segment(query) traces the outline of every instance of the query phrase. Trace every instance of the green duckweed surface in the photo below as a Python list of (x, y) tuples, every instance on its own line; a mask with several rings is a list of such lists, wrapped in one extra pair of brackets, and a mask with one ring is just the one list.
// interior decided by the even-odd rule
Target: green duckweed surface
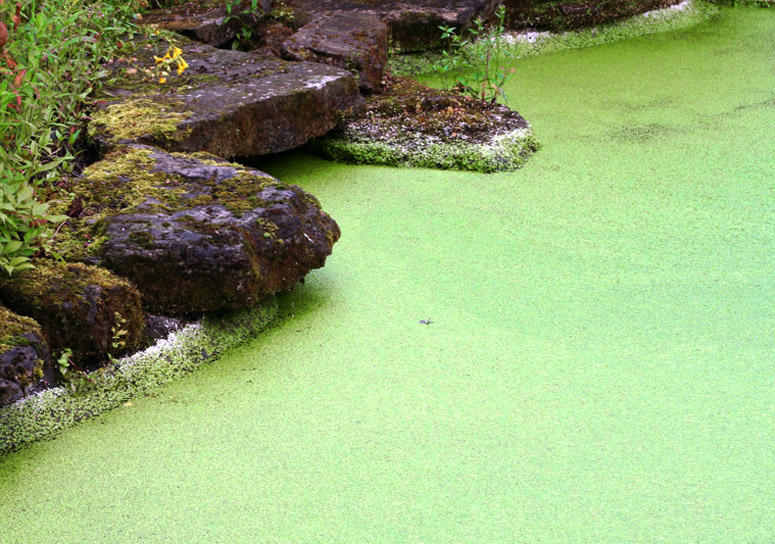
[(690, 30), (523, 60), (508, 90), (513, 104), (532, 124), (544, 147), (517, 173), (492, 175), (336, 165), (295, 152), (260, 165), (272, 174), (310, 190), (340, 223), (344, 235), (326, 267), (280, 301), (286, 317), (279, 326), (206, 368), (147, 397), (0, 459), (0, 543), (300, 543), (725, 542), (770, 543), (775, 539), (775, 83), (775, 10), (723, 9), (719, 18)]

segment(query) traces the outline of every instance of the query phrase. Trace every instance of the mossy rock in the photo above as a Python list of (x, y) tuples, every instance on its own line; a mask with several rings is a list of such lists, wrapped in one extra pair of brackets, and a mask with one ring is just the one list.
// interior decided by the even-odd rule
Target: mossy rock
[(9, 404), (32, 392), (40, 390), (53, 384), (55, 375), (49, 351), (43, 339), (39, 324), (34, 320), (14, 313), (4, 306), (0, 306), (0, 405)]
[(151, 347), (118, 360), (115, 364), (92, 371), (75, 388), (55, 387), (6, 406), (0, 405), (0, 456), (36, 440), (51, 438), (63, 429), (116, 407), (130, 399), (149, 394), (163, 385), (175, 381), (182, 376), (216, 360), (230, 349), (251, 340), (268, 327), (277, 314), (277, 302), (273, 296), (260, 305), (232, 312), (219, 313), (183, 327), (165, 340)]
[(610, 23), (650, 11), (665, 8), (679, 3), (683, 0), (594, 0), (578, 1), (556, 0), (503, 0), (507, 11), (507, 23), (509, 28), (517, 30), (522, 29), (548, 30), (557, 32)]
[[(35, 319), (40, 325), (43, 335), (51, 349), (57, 351), (69, 348), (78, 364), (87, 367), (95, 367), (106, 361), (111, 356), (140, 347), (143, 339), (144, 318), (138, 291), (127, 281), (104, 269), (80, 263), (63, 263), (41, 259), (35, 261), (36, 268), (15, 273), (11, 278), (3, 277), (0, 281), (0, 298), (9, 308), (18, 313)], [(112, 346), (118, 331), (126, 331), (117, 336), (124, 345), (119, 347)]]
[(441, 34), (439, 26), (452, 26), (460, 31), (469, 28), (477, 17), (487, 18), (498, 3), (498, 0), (287, 0), (288, 4), (298, 13), (313, 18), (319, 15), (369, 15), (385, 22), (388, 26), (393, 47), (402, 51), (419, 51), (438, 47)]
[(312, 269), (322, 267), (340, 233), (337, 223), (320, 209), (319, 201), (298, 187), (284, 183), (262, 172), (231, 163), (207, 154), (171, 154), (151, 147), (131, 146), (112, 153), (88, 168), (73, 189), (83, 206), (82, 214), (61, 230), (52, 247), (72, 260), (84, 260), (98, 263), (131, 280), (142, 294), (143, 303), (149, 312), (162, 315), (184, 315), (249, 306), (298, 282)]
[(181, 37), (177, 43), (188, 66), (179, 76), (173, 70), (164, 83), (146, 73), (167, 50), (167, 42), (159, 39), (132, 43), (132, 63), (110, 63), (116, 79), (112, 85), (103, 89), (88, 130), (91, 139), (102, 154), (128, 143), (141, 143), (157, 146), (169, 151), (186, 152), (205, 151), (222, 157), (251, 156), (284, 151), (301, 145), (310, 139), (326, 133), (341, 119), (343, 113), (362, 106), (357, 83), (348, 71), (333, 66), (304, 62), (290, 62), (243, 52), (219, 49), (203, 44), (195, 44)]
[(324, 137), (315, 140), (308, 146), (311, 151), (328, 159), (351, 163), (464, 170), (488, 173), (519, 169), (538, 147), (529, 124), (517, 112), (498, 104), (485, 104), (461, 95), (429, 88), (409, 79), (397, 78), (386, 93), (368, 97), (365, 113), (347, 118), (336, 130)]

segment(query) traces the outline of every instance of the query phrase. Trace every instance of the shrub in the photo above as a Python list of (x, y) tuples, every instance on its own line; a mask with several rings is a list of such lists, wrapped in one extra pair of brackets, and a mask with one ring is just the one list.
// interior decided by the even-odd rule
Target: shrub
[(0, 265), (9, 273), (31, 265), (29, 260), (54, 221), (64, 219), (48, 215), (48, 206), (36, 200), (39, 188), (50, 188), (72, 171), (78, 141), (88, 115), (88, 97), (109, 73), (101, 69), (101, 63), (112, 57), (121, 44), (121, 37), (134, 29), (132, 21), (142, 0), (111, 3), (107, 0), (22, 0), (15, 2), (0, 1), (0, 140), (4, 143), (0, 148)]
[(433, 65), (433, 70), (440, 76), (445, 90), (457, 90), (483, 102), (493, 104), (501, 97), (506, 100), (504, 86), (510, 75), (514, 73), (514, 69), (508, 69), (501, 64), (508, 55), (507, 42), (505, 36), (505, 26), (506, 9), (501, 3), (494, 12), (495, 18), (494, 22), (488, 26), (480, 17), (476, 19), (473, 26), (467, 30), (467, 37), (457, 33), (455, 27), (439, 26), (442, 33), (441, 39), (446, 45), (439, 60)]

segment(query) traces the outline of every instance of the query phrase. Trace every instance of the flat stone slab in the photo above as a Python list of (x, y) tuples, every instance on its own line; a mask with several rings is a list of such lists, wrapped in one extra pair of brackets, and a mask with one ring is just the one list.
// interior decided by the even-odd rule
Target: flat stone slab
[(143, 78), (137, 67), (155, 66), (154, 56), (163, 56), (167, 44), (156, 43), (138, 44), (133, 65), (112, 65), (119, 77), (117, 83), (104, 91), (89, 128), (89, 135), (103, 153), (126, 143), (150, 144), (171, 151), (189, 152), (204, 151), (223, 157), (251, 156), (284, 151), (301, 145), (310, 139), (324, 134), (333, 128), (345, 112), (350, 112), (363, 106), (357, 84), (351, 73), (337, 67), (305, 62), (291, 62), (184, 41), (179, 45), (188, 67), (180, 77), (172, 73), (163, 85), (155, 79)]
[(369, 14), (387, 23), (394, 46), (402, 50), (413, 51), (437, 47), (441, 32), (439, 26), (454, 26), (459, 31), (469, 28), (477, 17), (485, 18), (491, 14), (499, 0), (384, 0), (380, 1), (368, 0), (288, 0), (286, 3), (303, 14), (316, 15), (351, 14)]
[(373, 91), (380, 89), (387, 60), (388, 30), (386, 23), (372, 15), (360, 12), (346, 13), (339, 12), (332, 15), (319, 15), (282, 44), (282, 53), (285, 59), (300, 61), (310, 61), (330, 64), (348, 69), (355, 74), (362, 90)]
[(231, 163), (212, 155), (171, 153), (147, 146), (131, 146), (114, 151), (87, 169), (72, 191), (81, 199), (80, 211), (53, 243), (53, 249), (69, 259), (96, 263), (130, 280), (141, 293), (144, 309), (160, 315), (187, 315), (218, 310), (248, 307), (299, 282), (312, 269), (322, 267), (340, 235), (337, 223), (323, 211), (315, 198), (298, 187), (284, 183), (262, 172)]

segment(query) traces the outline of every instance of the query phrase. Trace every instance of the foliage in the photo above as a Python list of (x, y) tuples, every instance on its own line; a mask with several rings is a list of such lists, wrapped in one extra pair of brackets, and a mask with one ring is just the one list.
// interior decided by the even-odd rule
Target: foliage
[(254, 17), (260, 13), (259, 0), (250, 0), (249, 5), (243, 0), (228, 0), (226, 4), (227, 15), (220, 25), (224, 26), (230, 24), (235, 21), (240, 25), (235, 39), (232, 43), (232, 49), (249, 50), (254, 39), (254, 32), (252, 27), (248, 22)]
[(127, 319), (123, 318), (119, 312), (114, 312), (114, 323), (111, 329), (112, 336), (111, 345), (112, 349), (109, 355), (110, 362), (116, 364), (117, 360), (114, 354), (121, 353), (126, 347), (126, 337), (129, 332), (126, 328), (127, 324)]
[(272, 11), (267, 16), (269, 19), (291, 25), (297, 20), (293, 9), (283, 0), (275, 0)]
[(30, 258), (38, 249), (36, 244), (46, 237), (48, 223), (63, 221), (66, 217), (48, 214), (49, 204), (38, 202), (35, 198), (34, 189), (24, 178), (11, 172), (3, 172), (5, 167), (0, 163), (0, 177), (5, 178), (0, 188), (0, 265), (8, 274), (31, 267)]
[(93, 383), (94, 379), (83, 369), (76, 364), (73, 359), (73, 354), (71, 348), (64, 349), (56, 360), (56, 367), (60, 375), (62, 380), (71, 391), (75, 392), (83, 389), (88, 385)]
[(455, 27), (439, 26), (442, 33), (441, 38), (447, 46), (442, 52), (441, 57), (433, 66), (434, 70), (441, 78), (445, 90), (457, 90), (483, 102), (493, 104), (501, 97), (506, 100), (504, 86), (510, 75), (514, 73), (514, 68), (508, 69), (502, 65), (507, 55), (507, 43), (505, 37), (505, 26), (506, 8), (501, 4), (495, 9), (495, 22), (487, 26), (481, 18), (477, 18), (467, 32), (467, 37), (457, 33)]
[(108, 74), (99, 64), (112, 57), (121, 44), (121, 36), (135, 29), (132, 22), (142, 0), (124, 2), (109, 0), (20, 0), (14, 3), (0, 0), (0, 142), (0, 180), (2, 184), (0, 227), (0, 264), (8, 273), (30, 266), (29, 260), (43, 236), (59, 218), (47, 215), (48, 206), (35, 200), (41, 187), (48, 189), (72, 172), (79, 139), (88, 114), (87, 101), (91, 93)]

